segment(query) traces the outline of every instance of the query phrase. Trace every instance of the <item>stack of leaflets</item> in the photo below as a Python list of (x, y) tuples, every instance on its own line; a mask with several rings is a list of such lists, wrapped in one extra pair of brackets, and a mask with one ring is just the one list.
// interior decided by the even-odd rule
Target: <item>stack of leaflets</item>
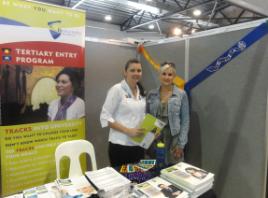
[(23, 194), (21, 193), (22, 194), (17, 194), (5, 197), (6, 198), (23, 198)]
[(162, 121), (158, 119), (150, 114), (146, 114), (146, 115), (143, 121), (140, 126), (140, 128), (144, 129), (144, 133), (142, 136), (136, 137), (131, 138), (131, 141), (136, 144), (146, 149), (148, 149), (150, 145), (151, 145), (155, 138), (155, 134), (160, 132), (164, 127), (167, 124)]
[(106, 167), (95, 171), (89, 171), (85, 173), (86, 176), (95, 187), (97, 188), (99, 197), (109, 198), (112, 197), (128, 197), (130, 193), (131, 187), (131, 181), (127, 179), (127, 178), (123, 176), (114, 169), (110, 167)]
[(155, 177), (143, 183), (139, 184), (136, 185), (132, 194), (133, 197), (136, 198), (142, 198), (140, 197), (147, 198), (167, 198), (165, 197), (172, 198), (188, 198), (189, 196), (188, 192), (185, 191), (173, 185), (169, 182), (159, 177)]
[(61, 196), (61, 194), (57, 186), (53, 183), (49, 183), (41, 186), (35, 187), (28, 189), (24, 190), (22, 194), (22, 197), (25, 198), (60, 198)]
[(162, 170), (161, 171), (161, 177), (167, 180), (173, 184), (178, 187), (180, 187), (187, 191), (190, 194), (191, 198), (194, 198), (199, 196), (207, 191), (212, 188), (214, 180), (214, 174), (211, 173), (191, 165), (184, 162), (181, 162), (177, 164)]
[(64, 179), (56, 179), (55, 182), (60, 192), (61, 196), (61, 197), (65, 197), (72, 198), (70, 197), (77, 198), (86, 198), (91, 196), (92, 195), (97, 194), (97, 192), (96, 190), (90, 183), (86, 178), (85, 176), (81, 176), (81, 177), (69, 179), (70, 178)]
[(3, 198), (23, 198), (23, 193), (19, 193), (21, 194), (16, 194), (5, 197)]

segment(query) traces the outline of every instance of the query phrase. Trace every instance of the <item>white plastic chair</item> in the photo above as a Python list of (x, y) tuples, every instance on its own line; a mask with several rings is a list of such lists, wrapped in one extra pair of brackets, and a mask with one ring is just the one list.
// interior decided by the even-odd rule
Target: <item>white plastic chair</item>
[(71, 141), (64, 142), (60, 144), (59, 144), (55, 151), (56, 170), (57, 178), (60, 178), (60, 161), (62, 157), (66, 156), (70, 158), (70, 162), (69, 177), (70, 178), (78, 177), (83, 175), (81, 167), (79, 158), (82, 153), (86, 153), (89, 154), (91, 161), (92, 170), (97, 170), (97, 167), (95, 155), (95, 151), (93, 145), (89, 141), (83, 140), (73, 140)]

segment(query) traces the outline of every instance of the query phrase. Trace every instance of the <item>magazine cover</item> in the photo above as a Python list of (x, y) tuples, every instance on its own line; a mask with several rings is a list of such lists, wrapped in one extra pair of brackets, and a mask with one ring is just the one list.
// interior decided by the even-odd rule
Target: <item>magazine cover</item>
[(180, 162), (180, 163), (162, 170), (161, 171), (161, 175), (164, 175), (166, 179), (167, 178), (171, 179), (174, 182), (182, 185), (186, 187), (187, 188), (194, 189), (206, 184), (206, 183), (210, 183), (212, 182), (214, 178), (214, 174), (208, 172), (197, 167), (191, 165), (184, 162)]
[(188, 193), (177, 187), (176, 187), (167, 181), (159, 177), (155, 177), (155, 178), (149, 180), (143, 183), (139, 184), (135, 186), (135, 190), (143, 194), (147, 197), (158, 198), (166, 198), (164, 197), (173, 198), (186, 198), (188, 197)]

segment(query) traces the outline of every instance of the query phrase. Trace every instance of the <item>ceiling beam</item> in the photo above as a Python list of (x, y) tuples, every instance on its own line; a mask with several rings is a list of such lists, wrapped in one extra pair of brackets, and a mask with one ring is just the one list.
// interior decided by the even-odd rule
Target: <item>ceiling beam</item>
[(235, 20), (234, 23), (234, 24), (238, 23), (238, 22), (241, 18), (241, 17), (245, 12), (246, 10), (243, 9)]
[(232, 20), (228, 17), (226, 17), (228, 16), (224, 14), (223, 11), (218, 12), (225, 18), (223, 19), (225, 19), (231, 24), (229, 25), (233, 24)]
[(186, 9), (189, 4), (191, 0), (187, 0), (186, 5), (185, 3), (184, 9)]
[(123, 28), (123, 26), (121, 26), (121, 30), (122, 28), (124, 32), (125, 31), (131, 29), (135, 29), (146, 25), (160, 21), (160, 20), (168, 18), (174, 15), (174, 14), (178, 14), (184, 12), (188, 10), (190, 10), (195, 7), (207, 4), (212, 2), (215, 0), (206, 0), (200, 3), (198, 3), (194, 5), (192, 5), (185, 9), (178, 8), (173, 11), (166, 13), (161, 16), (156, 17), (156, 19), (150, 20), (146, 22), (130, 27), (126, 28)]
[(175, 3), (182, 9), (183, 9), (182, 5), (176, 0), (174, 0)]
[(260, 15), (267, 17), (268, 15), (268, 9), (267, 11), (268, 5), (267, 0), (258, 1), (254, 0), (255, 1), (251, 0), (227, 0), (236, 6), (241, 7), (239, 8), (245, 9), (252, 12), (257, 14)]

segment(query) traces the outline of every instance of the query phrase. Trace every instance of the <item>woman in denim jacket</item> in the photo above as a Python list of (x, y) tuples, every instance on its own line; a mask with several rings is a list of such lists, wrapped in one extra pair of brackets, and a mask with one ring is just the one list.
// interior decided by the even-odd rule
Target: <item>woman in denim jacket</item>
[(158, 118), (166, 123), (166, 125), (162, 131), (160, 135), (156, 136), (154, 143), (151, 147), (149, 153), (150, 157), (155, 157), (155, 151), (156, 143), (160, 141), (165, 144), (165, 161), (166, 165), (171, 165), (183, 160), (183, 150), (188, 140), (189, 122), (189, 108), (187, 95), (184, 90), (180, 89), (173, 85), (173, 80), (176, 76), (175, 63), (164, 62), (161, 66), (160, 71), (160, 87), (149, 92), (146, 100), (147, 106), (146, 105), (147, 112)]

